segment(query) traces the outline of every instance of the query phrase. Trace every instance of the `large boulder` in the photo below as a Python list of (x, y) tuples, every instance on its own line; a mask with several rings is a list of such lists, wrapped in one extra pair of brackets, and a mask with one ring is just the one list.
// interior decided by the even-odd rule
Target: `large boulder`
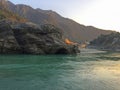
[(59, 29), (52, 25), (42, 25), (41, 27), (36, 25), (36, 24), (30, 22), (22, 23), (16, 23), (12, 24), (5, 22), (1, 22), (0, 27), (0, 53), (16, 53), (33, 54), (74, 54), (79, 53), (79, 49), (78, 49), (77, 45), (68, 45), (64, 42), (64, 38), (62, 33)]

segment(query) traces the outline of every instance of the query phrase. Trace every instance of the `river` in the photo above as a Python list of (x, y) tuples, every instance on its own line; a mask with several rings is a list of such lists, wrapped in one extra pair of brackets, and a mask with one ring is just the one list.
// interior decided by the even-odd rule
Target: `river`
[(118, 52), (106, 52), (95, 50), (89, 50), (84, 49), (86, 50), (82, 50), (80, 54), (76, 55), (0, 55), (0, 90), (120, 90), (120, 53)]

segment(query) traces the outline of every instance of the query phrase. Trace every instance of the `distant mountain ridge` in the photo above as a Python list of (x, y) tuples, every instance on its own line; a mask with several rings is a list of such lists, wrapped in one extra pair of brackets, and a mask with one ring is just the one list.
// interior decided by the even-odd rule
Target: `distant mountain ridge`
[(0, 0), (0, 2), (3, 1), (4, 1), (4, 6), (9, 8), (9, 10), (25, 18), (31, 22), (35, 23), (39, 25), (46, 24), (52, 24), (61, 29), (64, 33), (65, 37), (77, 42), (84, 41), (90, 41), (98, 37), (99, 35), (104, 34), (109, 34), (113, 31), (108, 31), (100, 29), (90, 26), (85, 26), (78, 23), (70, 19), (62, 17), (62, 16), (51, 10), (44, 10), (38, 9), (34, 9), (31, 7), (26, 5), (20, 4), (14, 5), (16, 4), (14, 4), (9, 1), (4, 0)]

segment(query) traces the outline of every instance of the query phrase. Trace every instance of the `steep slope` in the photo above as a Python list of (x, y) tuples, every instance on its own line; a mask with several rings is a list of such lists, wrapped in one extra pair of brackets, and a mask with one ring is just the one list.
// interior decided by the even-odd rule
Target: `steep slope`
[(79, 24), (76, 22), (70, 19), (66, 18), (63, 17), (56, 13), (56, 12), (49, 10), (33, 9), (32, 7), (25, 5), (20, 4), (16, 5), (15, 5), (12, 3), (8, 1), (9, 2), (5, 2), (7, 3), (7, 8), (8, 6), (10, 10), (18, 14), (23, 17), (27, 18), (30, 21), (40, 25), (43, 24), (52, 24), (60, 28), (61, 28), (61, 29), (64, 33), (66, 37), (67, 38), (71, 39), (71, 40), (79, 42), (82, 41), (90, 41), (98, 37), (99, 35), (104, 34), (110, 34), (111, 32), (112, 31), (107, 31), (95, 28), (95, 27), (90, 26), (86, 26)]
[(1, 4), (0, 2), (0, 20), (5, 20), (5, 19), (9, 20), (13, 22), (26, 22), (27, 20), (26, 19), (21, 17), (15, 13), (14, 13), (7, 9), (7, 5), (6, 1), (2, 0), (0, 0)]

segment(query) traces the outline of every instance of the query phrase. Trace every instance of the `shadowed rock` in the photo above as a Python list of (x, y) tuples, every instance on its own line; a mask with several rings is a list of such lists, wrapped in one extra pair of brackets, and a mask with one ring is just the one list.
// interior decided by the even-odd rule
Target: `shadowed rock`
[(54, 26), (49, 24), (50, 25), (42, 25), (41, 27), (36, 25), (36, 24), (28, 22), (24, 23), (17, 23), (12, 25), (12, 24), (2, 21), (1, 20), (0, 29), (0, 53), (5, 53), (5, 54), (9, 53), (13, 54), (14, 53), (33, 54), (74, 54), (79, 53), (78, 47), (75, 45), (68, 45), (64, 42), (64, 38), (62, 33), (61, 30), (60, 30)]

